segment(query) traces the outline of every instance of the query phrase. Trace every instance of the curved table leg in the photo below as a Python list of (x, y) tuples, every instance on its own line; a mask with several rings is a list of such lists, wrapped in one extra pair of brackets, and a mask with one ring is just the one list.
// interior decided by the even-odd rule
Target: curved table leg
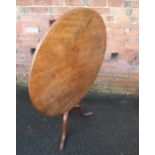
[(67, 113), (66, 111), (63, 115), (62, 129), (62, 134), (60, 146), (60, 148), (59, 146), (60, 150), (63, 150), (66, 137), (67, 133), (67, 128), (68, 124), (67, 123), (69, 111)]
[(79, 105), (81, 104), (77, 104), (77, 106), (76, 104), (74, 108), (76, 109), (80, 112), (81, 116), (89, 116), (93, 114), (93, 112), (87, 112), (85, 113), (81, 106)]
[(79, 104), (78, 104), (74, 106), (71, 110), (66, 112), (63, 114), (62, 129), (62, 135), (60, 144), (59, 149), (62, 150), (63, 150), (65, 141), (67, 135), (68, 121), (67, 123), (68, 120), (69, 112), (73, 110), (78, 110), (80, 112), (81, 116), (88, 116), (94, 114), (91, 112), (87, 112), (86, 114)]

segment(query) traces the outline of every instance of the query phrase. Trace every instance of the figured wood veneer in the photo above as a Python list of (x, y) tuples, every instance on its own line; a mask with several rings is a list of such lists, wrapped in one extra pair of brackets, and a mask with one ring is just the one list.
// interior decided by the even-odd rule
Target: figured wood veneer
[(33, 59), (30, 71), (29, 82), (29, 93), (33, 104), (36, 109), (41, 112), (47, 115), (52, 116), (62, 114), (67, 111), (74, 107), (86, 94), (92, 85), (102, 64), (106, 46), (106, 32), (104, 23), (102, 19), (98, 13), (91, 9), (83, 8), (78, 8), (67, 12), (56, 21), (55, 21), (48, 32), (43, 38), (40, 43), (37, 49)]

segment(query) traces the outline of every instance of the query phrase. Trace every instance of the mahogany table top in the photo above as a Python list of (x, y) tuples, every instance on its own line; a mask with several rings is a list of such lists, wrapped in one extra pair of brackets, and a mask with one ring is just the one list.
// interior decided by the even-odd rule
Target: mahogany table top
[(102, 19), (98, 13), (91, 9), (85, 8), (72, 9), (74, 10), (69, 11), (59, 18), (51, 27), (47, 34), (43, 38), (38, 46), (38, 47), (34, 56), (30, 70), (29, 83), (29, 93), (33, 104), (36, 109), (46, 115), (52, 116), (62, 114), (67, 111), (74, 107), (74, 105), (79, 103), (80, 101), (86, 94), (91, 87), (98, 73), (102, 63), (106, 47), (106, 32), (104, 23)]

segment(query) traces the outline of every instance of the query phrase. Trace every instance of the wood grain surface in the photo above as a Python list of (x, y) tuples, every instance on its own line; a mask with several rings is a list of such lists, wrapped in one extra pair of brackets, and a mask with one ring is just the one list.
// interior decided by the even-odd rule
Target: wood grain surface
[(36, 109), (46, 115), (53, 116), (61, 114), (69, 110), (83, 98), (91, 87), (99, 71), (101, 64), (102, 64), (106, 46), (106, 32), (104, 23), (102, 19), (98, 13), (91, 9), (85, 8), (72, 9), (74, 10), (69, 11), (59, 18), (51, 27), (47, 34), (44, 36), (37, 49), (33, 59), (30, 71), (29, 82), (29, 93), (33, 104)]

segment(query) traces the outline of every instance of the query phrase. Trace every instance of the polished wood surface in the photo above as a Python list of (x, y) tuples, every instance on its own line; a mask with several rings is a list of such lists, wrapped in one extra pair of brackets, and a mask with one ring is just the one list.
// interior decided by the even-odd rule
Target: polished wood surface
[(98, 13), (91, 9), (83, 8), (77, 8), (79, 9), (74, 9), (68, 12), (58, 19), (51, 27), (48, 33), (44, 36), (37, 49), (31, 66), (29, 80), (29, 93), (33, 104), (36, 109), (41, 112), (47, 115), (52, 116), (65, 113), (75, 106), (86, 94), (92, 85), (96, 77), (102, 63), (106, 46), (106, 34), (104, 22)]

